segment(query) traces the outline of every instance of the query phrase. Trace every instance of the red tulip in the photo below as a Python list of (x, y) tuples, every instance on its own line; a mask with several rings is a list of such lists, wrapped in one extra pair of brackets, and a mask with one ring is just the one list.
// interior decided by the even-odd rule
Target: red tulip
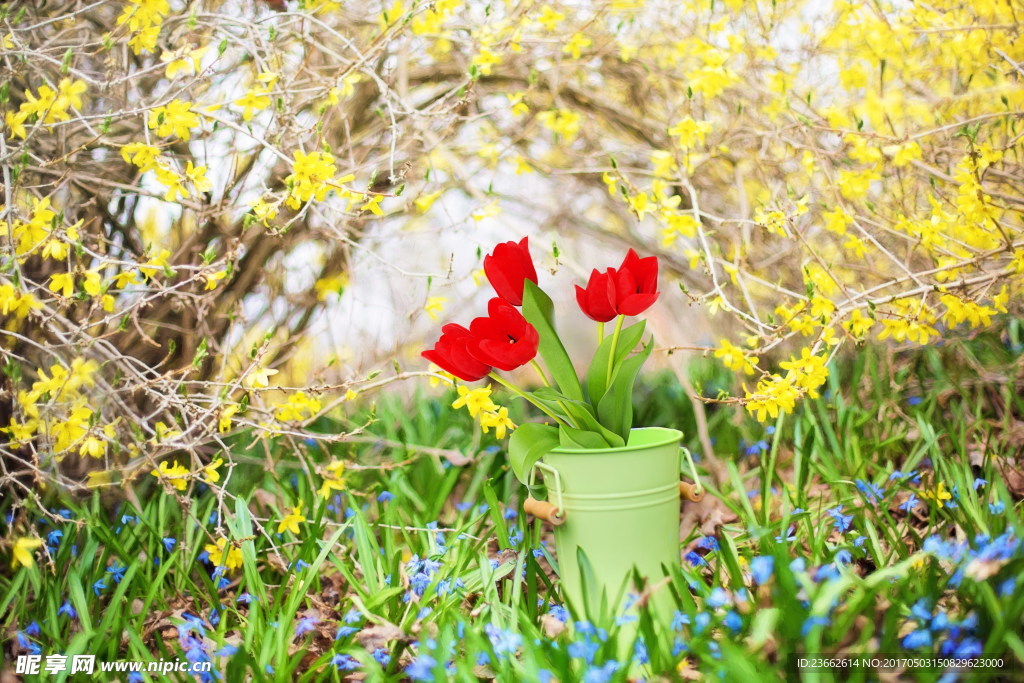
[(433, 349), (422, 352), (422, 356), (435, 364), (447, 372), (465, 381), (476, 381), (488, 375), (492, 368), (471, 355), (469, 347), (474, 338), (470, 331), (458, 324), (447, 324), (442, 327), (442, 334)]
[(510, 302), (502, 298), (496, 297), (490, 300), (488, 306), (488, 317), (479, 317), (473, 320), (470, 326), (471, 339), (468, 344), (468, 350), (477, 360), (504, 371), (510, 371), (527, 363), (537, 355), (539, 341), (539, 333)]
[(577, 285), (575, 286), (577, 302), (585, 315), (598, 322), (608, 322), (617, 316), (616, 303), (616, 272), (613, 267), (602, 273), (594, 268), (585, 289)]
[(658, 262), (657, 257), (652, 256), (641, 259), (633, 249), (629, 249), (628, 253), (615, 275), (616, 303), (616, 311), (620, 314), (630, 316), (638, 315), (651, 306), (657, 299), (660, 294), (657, 290)]
[(515, 306), (522, 306), (525, 279), (537, 283), (538, 279), (528, 246), (528, 237), (524, 237), (519, 243), (512, 241), (499, 244), (494, 248), (493, 252), (484, 258), (483, 265), (486, 276), (498, 295)]

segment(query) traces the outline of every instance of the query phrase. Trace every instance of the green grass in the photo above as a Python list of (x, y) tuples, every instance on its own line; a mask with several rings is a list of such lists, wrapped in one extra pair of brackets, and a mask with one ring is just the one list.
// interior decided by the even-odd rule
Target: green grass
[[(973, 654), (1000, 657), (1024, 676), (1024, 597), (1021, 505), (1024, 477), (1010, 473), (1024, 446), (1024, 399), (1020, 397), (1021, 362), (1016, 321), (1002, 336), (990, 335), (911, 353), (868, 349), (835, 366), (825, 392), (767, 430), (730, 407), (710, 406), (708, 425), (728, 479), (712, 488), (681, 551), (688, 553), (672, 579), (680, 597), (676, 647), (651, 649), (641, 670), (616, 662), (622, 650), (618, 628), (560, 630), (558, 589), (546, 571), (553, 560), (548, 532), (518, 509), (521, 491), (496, 442), (479, 434), (466, 415), (449, 409), (452, 395), (428, 392), (412, 403), (381, 395), (371, 410), (342, 423), (323, 421), (315, 429), (330, 434), (372, 420), (364, 441), (329, 445), (279, 439), (268, 456), (236, 436), (228, 493), (221, 499), (197, 485), (175, 497), (147, 480), (128, 498), (110, 493), (75, 499), (47, 490), (48, 512), (8, 498), (1, 505), (3, 538), (51, 537), (36, 566), (0, 576), (0, 625), (8, 635), (4, 661), (35, 647), (44, 655), (92, 653), (100, 660), (208, 657), (223, 680), (307, 681), (344, 679), (351, 665), (372, 680), (407, 680), (410, 673), (427, 679), (500, 680), (623, 680), (635, 674), (673, 679), (688, 669), (729, 680), (786, 680), (792, 658), (808, 654)], [(680, 427), (699, 453), (691, 404), (672, 378), (652, 377), (637, 395), (637, 423)], [(205, 558), (204, 547), (223, 535), (241, 550), (242, 567), (219, 575)], [(335, 458), (347, 461), (346, 493), (327, 500), (318, 495), (321, 466)], [(720, 367), (697, 360), (690, 378), (709, 397), (731, 381)], [(280, 517), (299, 504), (308, 520), (297, 534), (275, 534)], [(864, 670), (836, 674), (835, 680), (877, 680), (878, 673)], [(944, 505), (926, 497), (941, 482), (953, 496)], [(939, 670), (915, 672), (918, 680), (940, 680)], [(912, 494), (920, 501), (910, 514), (899, 507)], [(833, 680), (831, 673), (804, 673), (805, 680)], [(461, 453), (473, 459), (470, 465), (451, 464)]]

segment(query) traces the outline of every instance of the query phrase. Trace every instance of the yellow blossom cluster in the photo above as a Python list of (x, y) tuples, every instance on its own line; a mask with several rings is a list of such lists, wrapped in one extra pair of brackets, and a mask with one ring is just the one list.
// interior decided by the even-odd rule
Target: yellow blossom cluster
[(83, 105), (81, 97), (87, 88), (85, 81), (64, 78), (58, 83), (56, 91), (48, 84), (40, 85), (35, 94), (27, 89), (24, 94), (24, 100), (17, 113), (9, 111), (5, 113), (5, 122), (12, 134), (26, 140), (27, 134), (26, 126), (33, 121), (49, 124), (70, 120), (69, 109), (80, 109)]
[(471, 416), (479, 421), (482, 430), (486, 435), (493, 427), (496, 439), (504, 439), (508, 431), (514, 430), (516, 426), (508, 416), (508, 409), (495, 404), (491, 398), (491, 387), (480, 387), (471, 390), (464, 386), (458, 386), (458, 397), (451, 405), (456, 410), (465, 407)]

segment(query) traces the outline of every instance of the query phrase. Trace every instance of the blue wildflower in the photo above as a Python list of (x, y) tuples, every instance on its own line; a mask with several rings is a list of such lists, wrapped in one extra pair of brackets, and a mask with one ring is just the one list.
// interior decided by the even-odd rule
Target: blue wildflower
[(763, 585), (771, 579), (774, 569), (774, 558), (770, 556), (755, 556), (750, 563), (750, 569), (752, 577), (756, 585)]
[(835, 562), (844, 564), (848, 564), (852, 561), (852, 557), (850, 551), (846, 549), (842, 549), (835, 553), (834, 560)]
[(377, 502), (384, 503), (388, 502), (394, 499), (394, 494), (384, 489), (376, 498)]
[(435, 678), (433, 671), (437, 664), (436, 660), (428, 655), (424, 654), (420, 654), (413, 662), (406, 667), (405, 674), (411, 679), (415, 681), (433, 681)]
[(634, 646), (633, 660), (636, 664), (641, 665), (647, 664), (649, 661), (649, 654), (645, 643), (644, 642), (642, 636), (635, 641)]
[(915, 494), (911, 493), (905, 501), (899, 505), (899, 509), (907, 513), (911, 512), (915, 508), (918, 506), (919, 500)]
[(504, 630), (492, 624), (487, 624), (484, 629), (490, 641), (496, 655), (500, 656), (514, 653), (522, 645), (522, 639), (519, 634)]
[(72, 619), (77, 619), (77, 612), (67, 599), (61, 606), (58, 610), (58, 615), (65, 615)]
[(583, 683), (608, 683), (616, 671), (621, 667), (617, 661), (611, 660), (606, 662), (602, 667), (589, 669), (585, 674), (583, 678)]
[(742, 625), (742, 619), (738, 613), (733, 610), (729, 610), (722, 622), (732, 631), (735, 632), (739, 631)]
[(1016, 578), (1010, 577), (999, 584), (998, 593), (1000, 597), (1008, 597), (1013, 594), (1016, 586)]
[(93, 583), (92, 586), (95, 595), (99, 596), (101, 591), (106, 590), (108, 586), (104, 583), (104, 579), (100, 579)]
[(599, 643), (589, 638), (582, 641), (576, 641), (568, 646), (567, 651), (570, 657), (577, 659), (582, 659), (588, 663), (592, 663), (597, 651), (601, 647)]
[(337, 630), (335, 637), (335, 640), (337, 640), (348, 637), (362, 630), (358, 627), (348, 626), (340, 626)]
[(516, 519), (518, 515), (517, 509), (511, 508), (506, 508), (502, 514), (503, 519), (508, 520)]
[(236, 646), (229, 644), (225, 644), (218, 650), (214, 654), (217, 656), (225, 657), (229, 657), (237, 653), (238, 649)]
[(671, 628), (675, 631), (681, 631), (684, 625), (690, 624), (690, 616), (676, 609), (671, 625)]
[(676, 637), (674, 640), (672, 651), (671, 653), (673, 657), (677, 657), (684, 652), (688, 651), (688, 647), (684, 641), (680, 637)]
[(879, 486), (873, 483), (865, 481), (857, 478), (854, 482), (857, 488), (865, 497), (870, 502), (879, 502), (884, 496), (884, 490)]
[(25, 627), (24, 631), (26, 635), (33, 637), (40, 636), (40, 627), (36, 621), (31, 621), (29, 625)]
[(698, 542), (697, 547), (711, 551), (715, 551), (719, 550), (719, 544), (716, 538), (712, 536), (705, 536)]
[(716, 609), (729, 603), (730, 599), (728, 593), (720, 587), (715, 587), (709, 596), (706, 600), (706, 605), (712, 609)]
[(841, 533), (844, 533), (850, 529), (853, 519), (853, 515), (845, 515), (842, 513), (843, 505), (839, 505), (826, 511), (834, 520), (834, 528)]
[(119, 565), (115, 562), (106, 569), (106, 572), (114, 579), (115, 583), (119, 583), (124, 578), (124, 574), (127, 568), (127, 567)]
[(236, 603), (250, 604), (254, 601), (259, 601), (256, 597), (247, 592), (242, 592), (236, 599)]
[(568, 611), (564, 606), (553, 604), (549, 607), (548, 614), (549, 614), (563, 623), (567, 622), (570, 616)]
[(918, 396), (911, 396), (906, 399), (906, 403), (910, 406), (916, 406), (923, 402), (923, 398)]
[(375, 661), (376, 661), (382, 666), (386, 666), (390, 663), (391, 657), (389, 651), (385, 648), (378, 648), (373, 651), (372, 655)]
[(703, 557), (695, 552), (691, 551), (686, 554), (685, 560), (694, 567), (703, 565), (707, 567), (707, 563)]
[(709, 624), (711, 620), (711, 615), (706, 612), (699, 612), (696, 616), (694, 626), (697, 633), (703, 632)]
[(360, 662), (348, 654), (340, 653), (333, 656), (331, 660), (332, 665), (339, 670), (354, 670), (360, 667)]
[(926, 629), (919, 629), (910, 633), (903, 638), (901, 642), (903, 648), (908, 649), (916, 649), (932, 645), (932, 637), (930, 632)]
[(995, 515), (999, 515), (1003, 514), (1005, 510), (1005, 506), (1004, 502), (1000, 500), (987, 504), (991, 514)]
[(54, 529), (47, 534), (47, 544), (51, 546), (55, 546), (59, 545), (60, 541), (64, 534), (60, 529)]
[(317, 619), (313, 617), (304, 617), (299, 619), (296, 625), (294, 635), (298, 637), (314, 630), (317, 623)]
[(545, 669), (542, 669), (536, 672), (536, 678), (539, 683), (550, 683), (554, 675), (549, 671)]
[(161, 540), (167, 552), (172, 552), (176, 544), (177, 539), (170, 537), (166, 537)]

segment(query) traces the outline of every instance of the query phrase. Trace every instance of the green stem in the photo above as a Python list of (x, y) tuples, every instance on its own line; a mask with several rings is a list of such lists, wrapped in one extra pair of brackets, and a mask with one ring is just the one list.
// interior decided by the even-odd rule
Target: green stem
[(565, 421), (557, 415), (552, 412), (542, 404), (534, 399), (525, 392), (502, 378), (493, 371), (488, 375), (497, 382), (520, 397), (528, 401), (554, 420), (561, 425), (566, 425)]
[(603, 342), (605, 335), (605, 323), (601, 322), (598, 322), (598, 347)]
[(621, 315), (617, 318), (613, 336), (612, 345), (608, 360), (608, 364), (606, 376), (606, 387), (611, 384), (614, 363), (619, 335), (624, 321), (625, 315)]
[(537, 361), (534, 359), (530, 361), (532, 365), (537, 372), (545, 386), (550, 388), (551, 384), (543, 369)]

